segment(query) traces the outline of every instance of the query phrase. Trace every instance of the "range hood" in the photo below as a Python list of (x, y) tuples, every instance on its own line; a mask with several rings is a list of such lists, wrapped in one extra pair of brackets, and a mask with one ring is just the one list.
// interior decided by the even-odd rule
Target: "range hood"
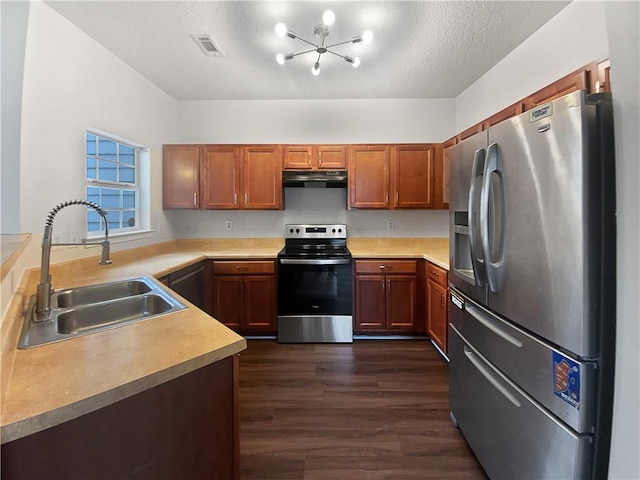
[(347, 188), (347, 171), (283, 171), (283, 187), (312, 188)]

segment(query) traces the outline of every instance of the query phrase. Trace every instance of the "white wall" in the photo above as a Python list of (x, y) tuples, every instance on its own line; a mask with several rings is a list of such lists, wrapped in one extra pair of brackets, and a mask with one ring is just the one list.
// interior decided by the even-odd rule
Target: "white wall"
[(639, 72), (639, 4), (634, 2), (591, 2), (574, 1), (471, 86), (456, 98), (456, 131), (460, 131), (561, 77), (592, 61), (610, 57), (616, 134), (617, 216), (618, 220), (617, 243), (617, 331), (613, 428), (609, 479), (640, 479), (640, 423), (638, 411), (640, 403), (639, 385), (640, 372), (638, 310), (640, 261), (638, 251), (640, 232), (640, 200), (637, 186), (640, 181), (639, 156), (640, 107), (639, 96), (640, 85)]
[(602, 2), (578, 1), (573, 2), (516, 48), (484, 75), (456, 98), (456, 115), (455, 130), (452, 134), (458, 133), (592, 61), (608, 58), (606, 28)]
[[(40, 2), (32, 2), (29, 16), (24, 71), (20, 171), (20, 231), (33, 233), (36, 238), (42, 235), (46, 214), (57, 204), (66, 200), (85, 197), (84, 170), (84, 132), (86, 127), (93, 127), (150, 147), (151, 193), (151, 225), (156, 231), (143, 240), (114, 245), (114, 250), (165, 240), (171, 238), (162, 209), (162, 165), (161, 144), (176, 140), (177, 102), (48, 6)], [(54, 232), (84, 231), (84, 208), (71, 206), (55, 216)], [(62, 248), (53, 260), (97, 253), (94, 249)], [(33, 264), (37, 264), (39, 252), (35, 251)]]
[(610, 472), (610, 479), (640, 479), (640, 390), (639, 386), (640, 372), (638, 299), (640, 295), (640, 196), (638, 188), (640, 181), (640, 69), (639, 65), (640, 53), (640, 4), (636, 2), (606, 2), (605, 9), (611, 64), (612, 85), (614, 102), (614, 119), (616, 131), (617, 207), (617, 308), (616, 375), (614, 395), (614, 412)]
[[(454, 99), (383, 99), (379, 100), (298, 100), (228, 101), (180, 101), (178, 108), (178, 141), (182, 143), (324, 143), (352, 144), (357, 143), (437, 143), (451, 135), (454, 128)], [(327, 189), (321, 190), (287, 188), (285, 192), (285, 210), (278, 212), (260, 212), (250, 211), (230, 212), (212, 211), (198, 212), (176, 211), (169, 214), (173, 227), (181, 236), (198, 237), (218, 236), (281, 237), (284, 224), (300, 222), (339, 222), (348, 224), (351, 236), (366, 237), (447, 237), (448, 213), (440, 211), (376, 211), (346, 210), (346, 190)], [(233, 231), (224, 230), (225, 220), (233, 220)], [(388, 230), (388, 221), (394, 221), (394, 230)]]

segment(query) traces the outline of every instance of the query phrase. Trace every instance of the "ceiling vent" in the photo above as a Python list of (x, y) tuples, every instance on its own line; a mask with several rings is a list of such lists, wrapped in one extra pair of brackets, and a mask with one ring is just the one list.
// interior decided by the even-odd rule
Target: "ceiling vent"
[(191, 36), (196, 43), (206, 56), (211, 56), (218, 57), (223, 56), (223, 54), (213, 40), (209, 34), (192, 34)]

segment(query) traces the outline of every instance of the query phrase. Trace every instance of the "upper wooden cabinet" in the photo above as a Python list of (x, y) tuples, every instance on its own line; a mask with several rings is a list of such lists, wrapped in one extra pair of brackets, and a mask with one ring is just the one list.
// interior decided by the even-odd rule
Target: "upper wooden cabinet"
[(610, 65), (610, 60), (605, 60), (597, 64), (597, 79), (594, 85), (594, 93), (607, 92), (611, 92)]
[(389, 208), (390, 149), (389, 145), (352, 145), (349, 150), (348, 165), (349, 206), (353, 208), (361, 208), (384, 209)]
[(282, 148), (278, 145), (165, 145), (163, 149), (164, 165), (164, 197), (163, 208), (168, 209), (176, 208), (207, 209), (282, 209)]
[(280, 145), (254, 145), (244, 147), (243, 195), (241, 208), (250, 209), (282, 209), (282, 150)]
[(341, 170), (346, 169), (346, 146), (342, 145), (284, 145), (284, 170)]
[(236, 209), (240, 208), (238, 201), (242, 194), (243, 189), (242, 174), (242, 148), (235, 146), (218, 145), (203, 147), (203, 157), (202, 161), (204, 198), (203, 203), (203, 209)]
[(435, 151), (435, 181), (434, 185), (435, 201), (435, 209), (449, 209), (449, 173), (450, 167), (449, 158), (451, 147), (457, 144), (457, 137), (453, 137), (442, 144), (436, 146)]
[(163, 150), (163, 209), (195, 209), (200, 208), (201, 201), (200, 188), (200, 149), (198, 145), (164, 145)]
[(400, 145), (355, 145), (350, 147), (348, 159), (349, 179), (349, 206), (353, 208), (392, 209), (423, 209), (434, 208), (434, 197), (435, 147), (430, 144), (402, 144)]

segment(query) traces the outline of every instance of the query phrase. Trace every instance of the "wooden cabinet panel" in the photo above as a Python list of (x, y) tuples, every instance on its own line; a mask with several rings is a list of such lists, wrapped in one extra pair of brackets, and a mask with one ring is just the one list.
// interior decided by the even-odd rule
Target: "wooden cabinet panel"
[(516, 116), (525, 111), (525, 101), (520, 101), (496, 113), (487, 119), (483, 123), (483, 130), (486, 130), (491, 127), (509, 118)]
[(425, 209), (434, 207), (434, 165), (433, 146), (426, 144), (420, 145), (399, 145), (392, 147), (392, 154), (391, 168), (393, 208), (418, 208)]
[(319, 145), (316, 147), (317, 153), (317, 165), (319, 169), (336, 170), (342, 170), (346, 169), (346, 146), (342, 145)]
[(313, 168), (312, 164), (313, 146), (309, 145), (286, 145), (283, 147), (284, 157), (283, 165), (284, 169), (301, 170), (309, 170)]
[(359, 333), (413, 333), (424, 332), (424, 327), (417, 326), (417, 260), (356, 260), (355, 265), (355, 311), (354, 332)]
[(275, 333), (277, 320), (276, 297), (275, 263), (272, 259), (263, 261), (213, 261), (214, 307), (214, 317), (229, 327), (241, 333)]
[(244, 184), (244, 191), (243, 206), (247, 209), (282, 209), (282, 151), (279, 145), (264, 145), (262, 146), (248, 146), (244, 148), (244, 170), (243, 174)]
[(589, 90), (589, 78), (587, 70), (580, 70), (564, 77), (561, 79), (531, 95), (525, 101), (528, 110), (537, 106), (554, 100), (574, 91), (582, 89)]
[(428, 335), (441, 350), (447, 355), (447, 325), (448, 321), (447, 308), (447, 288), (437, 283), (430, 279), (427, 280), (428, 302), (427, 329)]
[(286, 145), (283, 147), (284, 153), (284, 159), (283, 164), (285, 170), (342, 170), (346, 169), (346, 145)]
[(388, 329), (393, 330), (416, 331), (416, 275), (386, 275), (387, 286), (386, 293), (387, 325)]
[(433, 264), (427, 261), (427, 278), (440, 284), (447, 287), (448, 281), (448, 272), (444, 269)]
[(386, 145), (353, 145), (349, 151), (348, 167), (349, 199), (349, 207), (356, 208), (385, 209), (389, 207), (390, 147)]
[(238, 209), (238, 192), (242, 189), (241, 166), (242, 166), (240, 149), (233, 146), (218, 145), (220, 146), (208, 146), (203, 149), (203, 177), (204, 209)]
[(605, 60), (597, 64), (597, 78), (596, 82), (594, 86), (594, 93), (612, 92), (611, 85), (610, 70), (611, 72), (610, 64), (610, 60)]
[(244, 302), (244, 276), (220, 276), (216, 275), (213, 280), (214, 292), (214, 318), (225, 325), (237, 331), (241, 330), (243, 324), (244, 310), (243, 306)]
[(276, 306), (276, 295), (275, 280), (273, 276), (267, 275), (249, 275), (245, 277), (245, 296), (244, 300), (245, 310), (245, 319), (243, 327), (245, 331), (260, 332), (258, 331), (272, 332), (276, 330), (275, 321), (277, 315)]
[(384, 275), (356, 275), (355, 286), (355, 320), (354, 331), (382, 331), (386, 330), (386, 288)]
[(163, 150), (163, 209), (195, 209), (200, 208), (200, 149), (198, 145), (164, 145)]
[(378, 260), (357, 260), (355, 263), (355, 269), (356, 273), (373, 273), (384, 274), (388, 273), (401, 274), (415, 274), (417, 270), (417, 264), (416, 260), (389, 260), (382, 259)]

